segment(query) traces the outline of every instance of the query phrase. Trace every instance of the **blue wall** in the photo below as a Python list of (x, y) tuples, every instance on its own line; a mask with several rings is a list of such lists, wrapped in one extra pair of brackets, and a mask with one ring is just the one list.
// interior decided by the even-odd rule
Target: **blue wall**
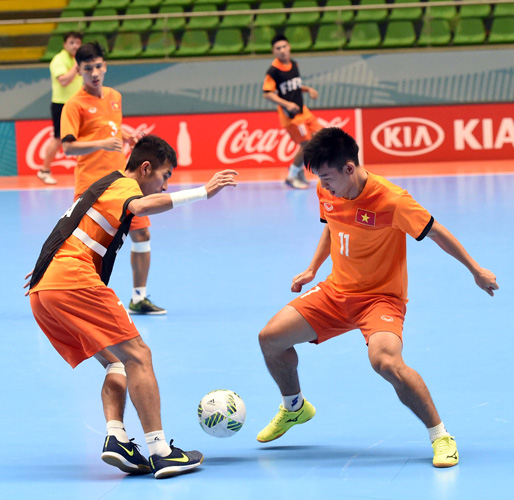
[[(491, 50), (465, 50), (379, 53), (367, 55), (351, 54), (297, 58), (304, 82), (319, 90), (319, 100), (307, 102), (313, 108), (389, 106), (514, 101), (514, 49), (496, 49)], [(189, 62), (126, 64), (109, 62), (105, 84), (117, 88), (123, 95), (123, 111), (126, 116), (135, 115), (270, 110), (274, 107), (262, 98), (262, 82), (272, 56), (261, 58)], [(50, 82), (48, 67), (17, 69), (0, 69), (0, 120), (49, 118)]]

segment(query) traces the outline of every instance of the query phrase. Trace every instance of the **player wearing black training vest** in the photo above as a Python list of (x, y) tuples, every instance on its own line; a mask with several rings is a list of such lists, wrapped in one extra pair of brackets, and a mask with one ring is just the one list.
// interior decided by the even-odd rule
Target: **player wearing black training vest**
[(290, 56), (290, 46), (285, 35), (276, 35), (272, 41), (272, 51), (275, 58), (268, 70), (263, 85), (264, 97), (277, 105), (280, 125), (287, 130), (292, 140), (301, 147), (295, 156), (289, 170), (285, 184), (297, 189), (304, 189), (308, 187), (308, 182), (306, 178), (303, 163), (303, 149), (314, 133), (322, 128), (317, 119), (303, 102), (303, 92), (308, 92), (311, 99), (316, 99), (318, 95), (317, 91), (310, 87), (303, 85), (297, 63)]

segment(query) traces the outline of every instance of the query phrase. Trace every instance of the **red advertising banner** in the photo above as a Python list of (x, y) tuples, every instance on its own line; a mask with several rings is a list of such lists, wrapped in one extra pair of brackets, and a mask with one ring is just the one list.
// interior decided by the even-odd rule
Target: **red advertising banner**
[[(510, 159), (514, 157), (514, 104), (488, 104), (387, 108), (317, 110), (316, 114), (323, 126), (335, 126), (343, 128), (360, 142), (363, 161), (368, 164), (409, 163), (423, 162)], [(258, 167), (262, 168), (286, 165), (291, 162), (297, 147), (279, 125), (276, 111), (262, 112), (130, 117), (125, 118), (123, 127), (128, 133), (137, 131), (156, 134), (167, 140), (177, 151), (179, 166), (190, 169), (209, 169)], [(18, 171), (19, 175), (32, 174), (41, 167), (46, 146), (53, 134), (50, 120), (16, 122), (16, 140)], [(61, 150), (52, 164), (53, 173), (69, 173), (75, 166), (75, 158), (65, 157)], [(131, 154), (127, 146), (125, 154)]]
[(408, 163), (443, 161), (466, 161), (508, 159), (514, 158), (514, 104), (487, 104), (392, 108), (371, 108), (362, 110), (362, 144), (364, 161), (368, 164)]
[[(288, 165), (294, 156), (297, 148), (285, 130), (280, 127), (276, 111), (264, 112), (158, 116), (128, 117), (124, 118), (123, 128), (129, 133), (139, 131), (149, 134), (155, 134), (166, 140), (176, 149), (179, 166), (190, 169), (202, 169), (243, 168), (258, 167), (262, 168)], [(16, 135), (18, 175), (32, 174), (42, 166), (45, 149), (52, 136), (53, 128), (49, 120), (17, 121), (16, 126)], [(334, 126), (343, 128), (352, 135), (356, 135), (355, 110), (317, 110), (315, 114), (323, 126)], [(61, 150), (52, 164), (52, 171), (57, 174), (71, 172), (75, 165), (74, 158), (64, 156)], [(124, 151), (128, 156), (130, 152), (128, 148)]]

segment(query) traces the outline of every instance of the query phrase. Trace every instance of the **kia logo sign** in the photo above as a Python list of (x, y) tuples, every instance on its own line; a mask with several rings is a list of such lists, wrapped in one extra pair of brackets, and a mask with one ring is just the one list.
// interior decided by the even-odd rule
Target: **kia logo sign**
[(386, 121), (376, 127), (371, 134), (371, 143), (379, 150), (390, 155), (407, 157), (424, 155), (438, 148), (443, 142), (445, 135), (443, 130), (438, 124), (426, 119), (415, 117), (403, 117)]

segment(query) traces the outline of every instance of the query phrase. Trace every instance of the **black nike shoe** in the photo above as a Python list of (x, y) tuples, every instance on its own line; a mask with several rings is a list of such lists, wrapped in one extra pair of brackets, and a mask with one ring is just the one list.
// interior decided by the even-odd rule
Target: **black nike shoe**
[(139, 451), (139, 445), (133, 443), (133, 439), (128, 443), (119, 442), (116, 437), (112, 435), (108, 435), (105, 441), (101, 459), (108, 464), (118, 468), (122, 471), (129, 474), (149, 474), (151, 470), (149, 462)]
[(168, 456), (162, 457), (158, 455), (153, 455), (149, 458), (151, 469), (156, 479), (160, 479), (185, 472), (199, 466), (203, 461), (204, 455), (198, 451), (190, 451), (186, 452), (172, 445), (173, 440), (170, 441), (171, 452)]

